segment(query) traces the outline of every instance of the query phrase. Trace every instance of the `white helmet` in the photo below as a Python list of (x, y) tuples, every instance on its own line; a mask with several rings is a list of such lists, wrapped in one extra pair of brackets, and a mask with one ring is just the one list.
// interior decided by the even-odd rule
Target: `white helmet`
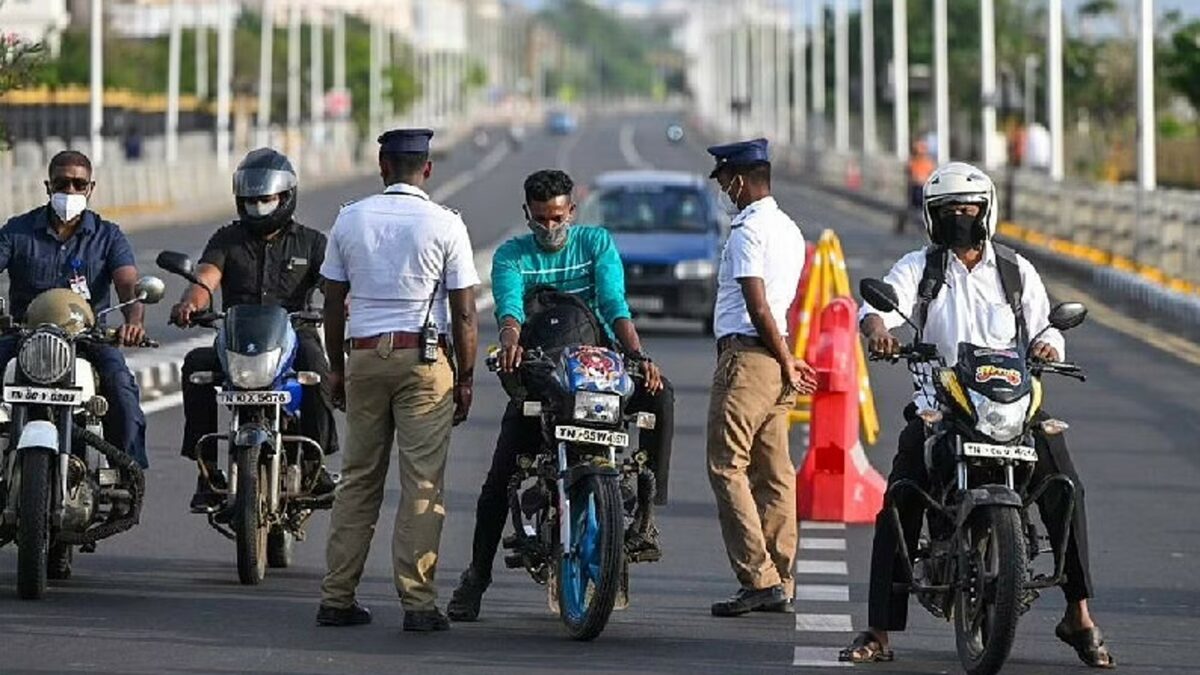
[(924, 186), (922, 214), (927, 234), (933, 243), (942, 244), (936, 231), (933, 211), (942, 205), (972, 203), (981, 205), (981, 210), (976, 221), (984, 227), (984, 239), (989, 240), (995, 235), (998, 218), (995, 186), (991, 179), (981, 170), (969, 164), (958, 162), (951, 162), (939, 168), (931, 174)]

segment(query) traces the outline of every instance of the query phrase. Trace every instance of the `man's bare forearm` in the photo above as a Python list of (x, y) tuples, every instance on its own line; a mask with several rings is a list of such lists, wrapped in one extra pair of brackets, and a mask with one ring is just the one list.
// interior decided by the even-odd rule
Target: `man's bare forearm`
[(330, 282), (326, 284), (324, 296), (324, 330), (326, 347), (331, 370), (344, 373), (345, 361), (344, 343), (346, 316), (345, 298), (347, 287), (344, 283)]
[(472, 382), (478, 345), (478, 335), (477, 316), (474, 287), (450, 291), (450, 304), (452, 316), (452, 331), (457, 369), (457, 382)]
[(617, 320), (614, 324), (613, 329), (617, 339), (626, 352), (638, 352), (642, 351), (642, 346), (639, 335), (634, 324), (630, 319), (623, 318)]

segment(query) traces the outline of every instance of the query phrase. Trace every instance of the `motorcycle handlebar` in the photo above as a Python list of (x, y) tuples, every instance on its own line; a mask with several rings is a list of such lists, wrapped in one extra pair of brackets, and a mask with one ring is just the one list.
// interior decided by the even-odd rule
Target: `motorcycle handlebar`
[(936, 345), (925, 343), (915, 343), (906, 345), (902, 345), (894, 355), (871, 353), (868, 357), (870, 361), (886, 361), (894, 363), (902, 359), (911, 362), (925, 362), (934, 361), (940, 358), (937, 349)]

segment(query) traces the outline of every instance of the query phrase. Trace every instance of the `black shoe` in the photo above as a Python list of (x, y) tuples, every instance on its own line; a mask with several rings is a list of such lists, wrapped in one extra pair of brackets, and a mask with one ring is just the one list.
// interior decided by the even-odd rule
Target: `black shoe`
[(730, 599), (712, 604), (711, 610), (714, 617), (737, 617), (765, 607), (777, 606), (787, 601), (781, 584), (764, 589), (758, 590), (741, 589)]
[(340, 478), (329, 472), (326, 467), (322, 466), (319, 468), (311, 490), (311, 496), (316, 497), (322, 496), (333, 493), (337, 486)]
[(450, 629), (449, 619), (437, 609), (436, 608), (429, 610), (406, 610), (403, 622), (403, 630), (407, 632), (435, 632), (446, 631)]
[(453, 593), (447, 608), (447, 614), (450, 619), (456, 622), (477, 622), (480, 611), (482, 596), (490, 584), (490, 579), (481, 579), (470, 567), (460, 576), (460, 583)]
[(774, 604), (759, 606), (751, 611), (767, 613), (783, 613), (787, 614), (795, 612), (794, 600), (789, 598)]
[(225, 484), (224, 474), (218, 469), (210, 468), (209, 472), (210, 480), (206, 480), (203, 475), (198, 477), (196, 490), (190, 502), (190, 510), (194, 513), (212, 513), (222, 504), (223, 496), (215, 491), (214, 486), (223, 488)]
[(365, 607), (356, 602), (349, 607), (345, 608), (336, 608), (322, 604), (319, 609), (316, 620), (319, 626), (350, 626), (370, 624), (372, 619), (370, 611)]

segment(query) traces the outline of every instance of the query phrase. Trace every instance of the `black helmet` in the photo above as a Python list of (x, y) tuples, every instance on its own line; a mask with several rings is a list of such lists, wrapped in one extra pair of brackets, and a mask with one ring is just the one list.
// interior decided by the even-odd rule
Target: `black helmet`
[[(268, 148), (260, 148), (250, 152), (236, 168), (233, 178), (233, 189), (240, 221), (247, 226), (258, 236), (263, 236), (278, 230), (290, 222), (296, 206), (298, 186), (298, 178), (290, 160), (283, 154)], [(246, 198), (267, 196), (280, 195), (279, 205), (267, 215), (256, 215), (248, 212), (245, 202)]]

